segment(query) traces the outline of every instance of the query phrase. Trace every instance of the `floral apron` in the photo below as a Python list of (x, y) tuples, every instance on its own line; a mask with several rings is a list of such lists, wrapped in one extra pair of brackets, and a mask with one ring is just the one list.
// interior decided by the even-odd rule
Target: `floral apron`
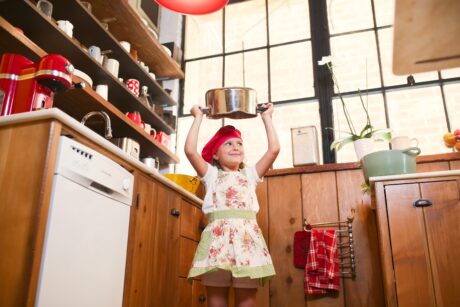
[(209, 223), (202, 233), (188, 278), (190, 279), (196, 276), (221, 269), (232, 272), (233, 277), (242, 277), (259, 278), (267, 280), (276, 274), (266, 244), (256, 220), (253, 195), (252, 191), (253, 187), (249, 186), (244, 170), (237, 172), (226, 172), (219, 170), (212, 198), (214, 211), (207, 216)]

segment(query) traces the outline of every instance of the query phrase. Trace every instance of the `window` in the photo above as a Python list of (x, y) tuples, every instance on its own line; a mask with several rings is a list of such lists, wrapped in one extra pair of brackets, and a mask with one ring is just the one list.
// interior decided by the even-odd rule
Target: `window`
[[(292, 167), (292, 157), (291, 128), (314, 125), (318, 128), (320, 149), (322, 153), (321, 139), (325, 132), (319, 116), (321, 101), (315, 94), (315, 71), (319, 67), (313, 59), (312, 30), (320, 31), (330, 46), (335, 66), (334, 71), (356, 127), (362, 127), (366, 119), (360, 103), (358, 89), (364, 93), (363, 97), (369, 105), (371, 121), (376, 129), (390, 127), (395, 135), (408, 135), (419, 139), (422, 154), (449, 152), (442, 144), (442, 135), (450, 129), (460, 128), (460, 68), (433, 72), (414, 74), (415, 86), (408, 86), (407, 76), (397, 76), (392, 73), (392, 28), (394, 12), (394, 0), (341, 0), (327, 1), (327, 16), (329, 31), (320, 25), (310, 25), (310, 2), (305, 0), (250, 0), (228, 5), (221, 11), (205, 16), (187, 16), (185, 20), (185, 77), (183, 98), (180, 104), (183, 108), (180, 115), (178, 133), (178, 154), (182, 161), (177, 169), (193, 172), (183, 153), (183, 142), (192, 120), (188, 111), (193, 104), (205, 104), (204, 95), (207, 89), (224, 86), (246, 86), (256, 89), (259, 102), (273, 102), (276, 108), (274, 120), (280, 139), (282, 150), (274, 168)], [(205, 120), (201, 128), (199, 150), (220, 126), (231, 123), (243, 132), (248, 164), (255, 163), (267, 146), (263, 126), (259, 118), (245, 120)], [(330, 117), (335, 129), (348, 131), (340, 101), (336, 92), (331, 102), (333, 113)], [(353, 146), (347, 145), (337, 153), (337, 162), (356, 161)], [(387, 141), (376, 144), (377, 149), (389, 149)]]

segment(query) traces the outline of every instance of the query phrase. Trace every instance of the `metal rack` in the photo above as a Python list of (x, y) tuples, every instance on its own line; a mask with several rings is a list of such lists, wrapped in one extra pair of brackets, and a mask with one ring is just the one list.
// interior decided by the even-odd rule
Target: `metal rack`
[[(312, 224), (308, 223), (307, 219), (304, 219), (304, 231), (311, 232), (311, 229), (308, 229), (308, 226), (321, 228), (329, 226), (333, 226), (337, 227), (336, 231), (339, 237), (338, 250), (339, 248), (339, 260), (341, 267), (342, 271), (340, 273), (341, 277), (349, 277), (354, 278), (356, 275), (356, 264), (355, 260), (353, 230), (352, 225), (354, 218), (355, 213), (355, 209), (353, 207), (350, 214), (346, 220), (342, 221), (328, 222), (318, 223)], [(340, 229), (344, 227), (347, 229)]]

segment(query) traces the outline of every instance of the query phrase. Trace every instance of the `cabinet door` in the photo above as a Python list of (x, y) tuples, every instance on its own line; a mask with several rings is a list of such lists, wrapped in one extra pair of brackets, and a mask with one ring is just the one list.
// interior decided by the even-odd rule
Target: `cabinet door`
[(427, 237), (433, 277), (434, 289), (437, 306), (460, 306), (460, 243), (460, 211), (459, 182), (455, 180), (449, 181), (425, 183), (420, 184), (423, 199), (428, 199), (434, 205), (424, 208), (424, 216), (427, 229)]
[[(399, 306), (460, 306), (460, 299), (457, 295), (460, 291), (460, 284), (458, 276), (460, 265), (457, 260), (460, 256), (460, 248), (457, 243), (460, 239), (460, 231), (459, 227), (460, 213), (458, 182), (454, 180), (433, 182), (395, 185), (389, 185), (385, 187), (390, 235), (397, 300)], [(414, 201), (419, 199), (430, 199), (433, 205), (428, 207), (414, 207)]]
[(125, 277), (124, 306), (130, 306), (134, 307), (143, 306), (148, 306), (147, 301), (148, 290), (146, 287), (147, 276), (148, 270), (152, 256), (153, 233), (155, 222), (157, 185), (149, 178), (139, 174), (136, 174), (135, 180), (134, 199), (131, 211), (127, 261)]
[(207, 298), (206, 287), (198, 280), (193, 280), (193, 287), (192, 295), (193, 293), (192, 302), (192, 307), (203, 307), (207, 306)]
[(402, 185), (393, 185), (385, 187), (387, 201), (388, 219), (395, 277), (397, 300), (401, 307), (407, 306), (408, 307), (413, 306), (424, 307), (435, 306), (432, 280), (430, 274), (430, 261), (427, 253), (428, 249), (427, 243), (425, 237), (426, 230), (423, 218), (423, 209), (413, 207), (412, 203), (420, 197), (418, 184), (404, 184)]
[(153, 256), (149, 268), (147, 284), (149, 291), (149, 306), (177, 306), (177, 301), (179, 298), (177, 294), (178, 281), (178, 267), (179, 247), (180, 239), (179, 234), (181, 198), (176, 192), (158, 184), (156, 222), (154, 232)]

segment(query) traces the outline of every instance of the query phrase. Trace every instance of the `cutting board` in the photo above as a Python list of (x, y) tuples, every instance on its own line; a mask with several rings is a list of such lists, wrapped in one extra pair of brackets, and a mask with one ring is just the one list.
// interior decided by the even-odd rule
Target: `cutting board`
[(394, 37), (393, 52), (393, 72), (397, 75), (402, 75), (420, 72), (433, 71), (460, 66), (460, 0), (396, 0), (395, 7)]

